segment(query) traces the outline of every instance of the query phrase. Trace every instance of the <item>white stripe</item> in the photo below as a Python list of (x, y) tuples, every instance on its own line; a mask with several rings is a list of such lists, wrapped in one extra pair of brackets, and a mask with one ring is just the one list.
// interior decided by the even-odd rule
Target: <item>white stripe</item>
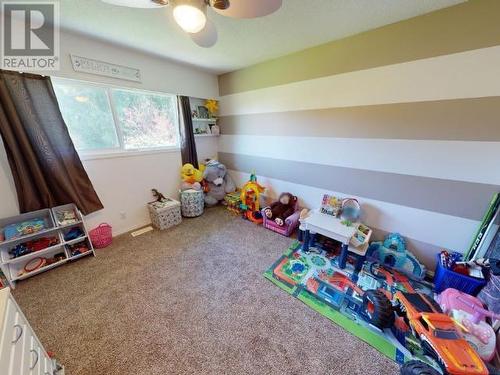
[(487, 48), (380, 67), (324, 77), (277, 86), (228, 95), (220, 98), (221, 116), (244, 114), (273, 112), (366, 105), (481, 97), (500, 95), (500, 46)]
[(498, 173), (498, 160), (500, 160), (500, 142), (437, 141), (433, 140), (401, 140), (317, 137), (292, 137), (237, 135), (221, 135), (219, 142), (219, 152), (224, 152), (336, 166), (392, 173), (500, 185), (500, 173)]
[[(439, 247), (461, 252), (465, 252), (468, 248), (473, 235), (480, 222), (472, 220), (398, 205), (380, 201), (353, 196), (361, 203), (363, 212), (362, 221), (370, 226), (390, 232), (396, 231), (407, 237)], [(345, 194), (316, 188), (262, 176), (258, 176), (259, 183), (266, 187), (266, 195), (275, 198), (280, 192), (289, 191), (299, 197), (301, 206), (312, 208), (317, 208), (320, 204), (323, 194), (328, 193), (344, 197)], [(236, 183), (240, 186), (249, 179), (248, 173), (230, 170), (230, 172)], [(434, 254), (417, 254), (431, 263)]]

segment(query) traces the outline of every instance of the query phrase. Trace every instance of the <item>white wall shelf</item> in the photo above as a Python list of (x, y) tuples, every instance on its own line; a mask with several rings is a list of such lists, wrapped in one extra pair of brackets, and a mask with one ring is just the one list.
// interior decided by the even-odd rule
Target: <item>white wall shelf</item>
[(220, 135), (216, 134), (194, 134), (195, 137), (217, 137)]
[(192, 121), (199, 122), (217, 122), (218, 119), (216, 118), (192, 118)]
[[(211, 133), (211, 128), (219, 123), (217, 116), (208, 118), (193, 117), (192, 115), (193, 129), (197, 152), (198, 160), (201, 164), (208, 159), (217, 158), (219, 139), (217, 135)], [(199, 107), (205, 105), (207, 99), (205, 98), (189, 97), (190, 102), (191, 114), (195, 111), (199, 113)], [(209, 113), (208, 116), (212, 116)]]

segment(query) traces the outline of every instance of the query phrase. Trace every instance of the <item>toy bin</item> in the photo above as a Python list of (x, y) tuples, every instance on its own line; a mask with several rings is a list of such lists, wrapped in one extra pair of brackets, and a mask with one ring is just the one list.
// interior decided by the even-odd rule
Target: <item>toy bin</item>
[(203, 214), (204, 210), (204, 193), (200, 190), (188, 189), (180, 192), (181, 204), (181, 208), (182, 216), (187, 217), (197, 217)]
[(168, 197), (166, 200), (153, 202), (148, 203), (148, 208), (153, 226), (158, 229), (163, 230), (172, 227), (172, 226), (180, 224), (182, 220), (181, 213), (181, 205), (179, 201), (174, 200)]
[(66, 244), (65, 247), (66, 256), (71, 260), (79, 258), (86, 255), (92, 251), (92, 246), (87, 238), (78, 238)]
[(437, 258), (437, 264), (435, 274), (434, 276), (435, 292), (440, 293), (448, 288), (454, 288), (468, 294), (475, 296), (486, 283), (486, 279), (481, 279), (475, 278), (458, 273), (446, 268), (441, 263), (440, 256), (438, 253)]
[(101, 223), (100, 225), (93, 229), (89, 231), (89, 236), (92, 243), (93, 247), (97, 249), (104, 248), (108, 246), (112, 243), (112, 228), (109, 224), (105, 223)]
[(74, 225), (82, 222), (82, 216), (76, 205), (71, 203), (51, 208), (55, 222), (58, 227), (64, 227)]

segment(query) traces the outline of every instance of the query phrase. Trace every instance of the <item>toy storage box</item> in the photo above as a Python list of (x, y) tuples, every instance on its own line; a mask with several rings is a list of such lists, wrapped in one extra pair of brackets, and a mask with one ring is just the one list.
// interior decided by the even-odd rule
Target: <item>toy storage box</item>
[(168, 198), (164, 201), (160, 202), (152, 202), (148, 203), (148, 208), (153, 226), (158, 229), (163, 230), (172, 227), (172, 226), (180, 224), (182, 220), (181, 213), (181, 207), (180, 202), (170, 198)]
[(435, 289), (435, 293), (440, 293), (448, 288), (453, 288), (474, 296), (478, 294), (482, 287), (486, 284), (486, 280), (475, 278), (457, 273), (444, 267), (441, 263), (439, 253), (436, 257), (437, 263), (434, 279)]
[(192, 189), (188, 189), (180, 192), (181, 206), (181, 210), (182, 216), (187, 217), (197, 217), (203, 214), (204, 210), (204, 195), (203, 191), (200, 191)]
[[(0, 219), (0, 232), (3, 236), (0, 240), (0, 268), (12, 287), (16, 281), (30, 277), (86, 255), (94, 254), (93, 248), (87, 239), (87, 232), (83, 217), (77, 207), (73, 204), (67, 204), (49, 209), (44, 209), (7, 218)], [(56, 238), (58, 242), (42, 249), (30, 252), (13, 258), (9, 252), (18, 245), (31, 241), (35, 241), (44, 237)], [(28, 262), (36, 258), (52, 258), (57, 254), (63, 254), (60, 260), (37, 269), (31, 272), (22, 271)], [(82, 253), (73, 254), (68, 251), (70, 246), (85, 241), (88, 250)], [(66, 234), (72, 229), (78, 227), (82, 231), (78, 237), (70, 239), (65, 239)], [(37, 229), (28, 223), (32, 221), (39, 223), (43, 222), (43, 227)], [(5, 238), (5, 228), (10, 228), (7, 238)], [(57, 221), (61, 216), (65, 220), (61, 222)], [(20, 233), (12, 237), (16, 231)], [(64, 215), (65, 211), (69, 215)]]

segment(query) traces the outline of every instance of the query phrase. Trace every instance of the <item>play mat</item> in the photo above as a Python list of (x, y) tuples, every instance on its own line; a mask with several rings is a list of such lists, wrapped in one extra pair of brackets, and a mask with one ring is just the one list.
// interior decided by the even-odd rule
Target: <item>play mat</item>
[(381, 330), (374, 326), (367, 323), (363, 316), (363, 298), (355, 291), (370, 290), (379, 288), (405, 291), (409, 286), (422, 293), (432, 295), (431, 289), (432, 285), (407, 279), (399, 280), (392, 277), (378, 263), (366, 262), (363, 267), (357, 274), (354, 270), (354, 266), (348, 263), (346, 269), (340, 269), (337, 264), (337, 258), (338, 250), (333, 242), (318, 244), (310, 248), (308, 252), (301, 252), (301, 242), (295, 241), (277, 261), (263, 275), (276, 285), (313, 309), (358, 337), (372, 346), (391, 359), (401, 364), (414, 357), (397, 339), (398, 332), (393, 329), (387, 329)]

